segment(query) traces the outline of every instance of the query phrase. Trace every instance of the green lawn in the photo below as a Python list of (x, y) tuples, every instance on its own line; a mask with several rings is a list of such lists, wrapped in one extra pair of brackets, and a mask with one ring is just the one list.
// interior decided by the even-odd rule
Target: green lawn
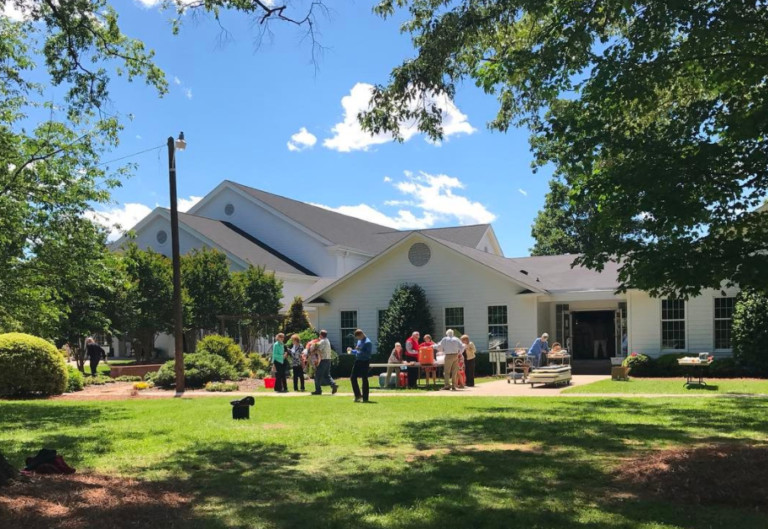
[[(439, 377), (436, 387), (431, 384), (426, 388), (423, 377), (419, 383), (419, 389), (391, 388), (381, 388), (379, 385), (379, 380), (378, 376), (373, 376), (369, 378), (369, 384), (370, 392), (407, 393), (423, 393), (426, 391), (438, 391), (443, 385), (443, 379)], [(335, 379), (339, 387), (339, 392), (346, 393), (352, 393), (352, 388), (350, 379), (346, 378)], [(475, 384), (478, 385), (500, 379), (491, 377), (479, 377), (475, 379)], [(314, 391), (314, 381), (311, 379), (305, 381), (305, 389), (307, 393)], [(263, 387), (256, 388), (256, 392), (265, 392), (274, 391), (272, 388), (268, 389)], [(293, 392), (293, 382), (290, 376), (288, 382), (289, 391)], [(323, 386), (323, 393), (330, 393), (331, 389), (330, 386)]]
[(645, 394), (708, 394), (712, 393), (729, 394), (768, 394), (768, 380), (744, 379), (704, 379), (708, 384), (700, 386), (695, 384), (686, 387), (684, 378), (655, 379), (630, 378), (630, 381), (616, 381), (608, 379), (577, 387), (569, 388), (563, 391), (568, 393)]
[[(368, 406), (330, 397), (257, 400), (249, 421), (231, 421), (228, 398), (211, 398), (89, 402), (0, 402), (0, 450), (16, 465), (43, 446), (57, 449), (79, 470), (144, 478), (194, 495), (193, 509), (187, 518), (190, 527), (345, 528), (349, 527), (438, 529), (495, 527), (609, 529), (704, 529), (732, 527), (736, 520), (740, 529), (768, 528), (768, 516), (750, 510), (713, 506), (687, 509), (669, 500), (621, 494), (610, 473), (622, 459), (665, 447), (706, 442), (768, 442), (768, 399), (716, 399), (462, 398), (386, 398)], [(93, 505), (93, 515), (102, 521), (118, 515), (106, 505)]]

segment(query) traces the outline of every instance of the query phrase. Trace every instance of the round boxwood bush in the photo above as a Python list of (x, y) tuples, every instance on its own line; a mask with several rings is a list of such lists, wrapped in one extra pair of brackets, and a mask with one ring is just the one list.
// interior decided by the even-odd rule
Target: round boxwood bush
[(58, 395), (64, 392), (67, 386), (67, 374), (66, 365), (63, 358), (54, 345), (40, 338), (21, 333), (8, 333), (0, 335), (0, 396)]
[[(213, 382), (239, 379), (238, 374), (234, 367), (220, 356), (204, 353), (193, 353), (184, 355), (185, 385), (191, 388), (201, 388), (208, 382)], [(174, 360), (165, 363), (154, 378), (155, 385), (168, 388), (175, 386), (175, 379)]]
[(195, 353), (211, 354), (220, 356), (236, 369), (240, 372), (247, 368), (245, 355), (241, 349), (232, 338), (214, 334), (206, 336), (201, 340), (197, 344)]
[(652, 359), (646, 355), (637, 353), (632, 353), (627, 357), (626, 357), (622, 364), (623, 366), (631, 368), (631, 375), (638, 377), (651, 376), (653, 375), (654, 368)]
[(655, 376), (664, 377), (679, 377), (684, 375), (684, 371), (678, 362), (678, 359), (688, 356), (684, 353), (668, 353), (670, 354), (665, 354), (657, 358), (653, 361), (654, 365), (654, 372)]
[(744, 371), (738, 364), (734, 358), (728, 357), (723, 358), (717, 358), (713, 360), (708, 369), (708, 375), (713, 378), (732, 378), (742, 376), (744, 375)]
[(83, 390), (85, 384), (84, 379), (84, 375), (79, 370), (72, 366), (67, 365), (67, 372), (68, 376), (67, 381), (66, 392), (69, 393)]

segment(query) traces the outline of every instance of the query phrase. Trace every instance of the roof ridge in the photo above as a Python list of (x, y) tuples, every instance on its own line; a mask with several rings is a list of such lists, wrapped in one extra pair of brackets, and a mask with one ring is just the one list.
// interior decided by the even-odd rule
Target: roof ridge
[[(342, 213), (307, 202), (302, 201), (267, 191), (243, 184), (229, 180), (225, 180), (241, 188), (262, 193), (285, 200), (292, 202), (299, 206), (306, 207), (308, 206), (330, 214), (332, 214), (356, 221), (385, 229), (390, 231), (385, 233), (390, 233), (399, 231), (399, 230), (363, 219)], [(311, 230), (313, 229), (309, 226), (304, 226)]]
[(275, 249), (231, 223), (227, 221), (218, 221), (227, 227), (256, 245), (280, 259), (286, 262), (307, 275), (318, 277), (317, 274)]

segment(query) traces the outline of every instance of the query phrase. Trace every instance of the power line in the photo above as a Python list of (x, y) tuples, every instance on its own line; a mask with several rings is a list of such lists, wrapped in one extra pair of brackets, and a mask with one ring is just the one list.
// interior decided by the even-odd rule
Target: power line
[(95, 165), (98, 167), (111, 163), (133, 157), (148, 152), (157, 150), (166, 146), (165, 144), (161, 144), (161, 145), (140, 151), (130, 154), (105, 162)]

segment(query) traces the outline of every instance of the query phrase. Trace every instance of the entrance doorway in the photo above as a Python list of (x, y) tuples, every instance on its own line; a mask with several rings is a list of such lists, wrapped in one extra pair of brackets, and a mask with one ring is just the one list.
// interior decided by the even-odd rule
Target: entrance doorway
[(573, 358), (577, 360), (598, 359), (606, 359), (615, 355), (616, 351), (615, 328), (616, 324), (615, 317), (615, 311), (609, 310), (601, 311), (584, 311), (572, 312), (573, 326), (572, 352)]

